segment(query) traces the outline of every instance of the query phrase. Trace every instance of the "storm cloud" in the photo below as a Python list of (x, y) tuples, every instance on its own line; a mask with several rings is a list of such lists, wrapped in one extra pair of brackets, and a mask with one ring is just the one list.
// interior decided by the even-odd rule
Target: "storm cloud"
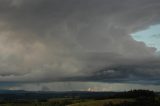
[(160, 84), (160, 59), (156, 52), (156, 48), (149, 47), (143, 42), (139, 42), (133, 39), (131, 35), (133, 33), (147, 28), (151, 25), (160, 24), (160, 0), (33, 0), (1, 0), (0, 3), (0, 82), (41, 82), (74, 81), (78, 81), (109, 82), (109, 83), (113, 82), (147, 84)]

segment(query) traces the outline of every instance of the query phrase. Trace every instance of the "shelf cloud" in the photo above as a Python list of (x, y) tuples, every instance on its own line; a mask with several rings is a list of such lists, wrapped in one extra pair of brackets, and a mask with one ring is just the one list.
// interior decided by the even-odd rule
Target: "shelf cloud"
[(36, 82), (54, 82), (79, 81), (83, 82), (88, 81), (96, 82), (119, 83), (153, 84), (158, 85), (160, 84), (160, 59), (156, 52), (156, 48), (147, 46), (144, 42), (140, 42), (133, 39), (131, 35), (132, 33), (143, 30), (152, 25), (160, 24), (160, 1), (156, 0), (33, 0), (1, 0), (0, 3), (0, 81), (3, 82), (29, 83)]

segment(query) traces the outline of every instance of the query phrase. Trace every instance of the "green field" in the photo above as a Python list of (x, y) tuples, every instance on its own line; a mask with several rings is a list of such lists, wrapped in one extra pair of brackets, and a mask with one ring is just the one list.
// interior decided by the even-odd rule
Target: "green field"
[(90, 100), (86, 102), (77, 103), (69, 105), (67, 106), (103, 106), (111, 103), (115, 104), (119, 104), (127, 101), (128, 102), (134, 102), (134, 99), (108, 99), (104, 100)]

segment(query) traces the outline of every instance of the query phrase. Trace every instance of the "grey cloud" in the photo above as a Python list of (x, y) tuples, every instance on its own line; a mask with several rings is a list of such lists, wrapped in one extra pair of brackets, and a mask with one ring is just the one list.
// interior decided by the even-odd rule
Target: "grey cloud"
[[(130, 34), (137, 31), (144, 29), (159, 22), (160, 8), (160, 2), (157, 0), (121, 0), (123, 1), (112, 0), (41, 0), (36, 1), (30, 0), (1, 0), (0, 3), (0, 41), (0, 59), (0, 81), (30, 82), (39, 81), (43, 82), (48, 81), (50, 82), (55, 81), (64, 81), (68, 79), (85, 81), (86, 80), (97, 81), (97, 80), (101, 81), (105, 80), (105, 82), (109, 81), (114, 82), (125, 80), (131, 81), (136, 79), (129, 78), (132, 75), (137, 76), (142, 80), (147, 80), (159, 74), (159, 68), (157, 65), (156, 69), (151, 69), (155, 64), (146, 64), (151, 67), (146, 67), (145, 62), (158, 57), (155, 54), (156, 48), (147, 47), (143, 42), (138, 42), (133, 39)], [(111, 68), (109, 71), (105, 70), (104, 72), (100, 69), (108, 69)], [(150, 70), (147, 75), (145, 70)], [(141, 67), (137, 71), (136, 67)], [(134, 63), (140, 63), (138, 66)], [(155, 75), (151, 76), (153, 72)], [(158, 77), (155, 81), (159, 80)]]

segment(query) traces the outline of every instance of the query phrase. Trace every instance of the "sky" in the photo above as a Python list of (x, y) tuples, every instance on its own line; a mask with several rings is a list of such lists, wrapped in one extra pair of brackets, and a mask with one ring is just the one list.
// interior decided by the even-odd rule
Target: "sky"
[(160, 54), (159, 52), (160, 48), (159, 44), (160, 38), (159, 34), (160, 22), (160, 0), (0, 0), (0, 89), (19, 90), (48, 90), (52, 91), (79, 90), (115, 91), (123, 91), (133, 89), (148, 89), (158, 91), (160, 91)]
[(132, 36), (135, 40), (144, 42), (147, 46), (151, 47), (155, 47), (157, 50), (158, 53), (160, 50), (160, 25), (159, 24), (157, 25), (153, 25), (146, 29), (141, 31), (136, 32), (130, 35), (132, 35)]

